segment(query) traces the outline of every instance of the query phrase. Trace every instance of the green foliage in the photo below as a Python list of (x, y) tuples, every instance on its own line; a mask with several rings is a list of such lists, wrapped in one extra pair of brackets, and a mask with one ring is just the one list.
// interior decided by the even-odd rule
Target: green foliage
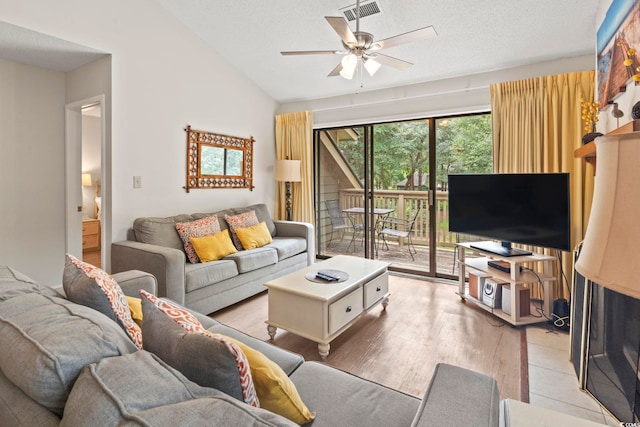
[[(398, 182), (408, 179), (404, 189), (411, 190), (425, 189), (429, 182), (422, 182), (423, 189), (418, 185), (414, 185), (414, 181), (411, 177), (429, 173), (428, 155), (429, 141), (429, 119), (374, 125), (374, 186), (378, 189), (395, 189)], [(492, 149), (491, 116), (488, 114), (441, 119), (436, 119), (436, 181), (439, 189), (446, 190), (447, 177), (449, 173), (490, 173), (492, 169)], [(350, 138), (339, 141), (339, 148), (360, 180), (364, 179), (364, 128), (352, 128), (358, 135), (357, 141)]]

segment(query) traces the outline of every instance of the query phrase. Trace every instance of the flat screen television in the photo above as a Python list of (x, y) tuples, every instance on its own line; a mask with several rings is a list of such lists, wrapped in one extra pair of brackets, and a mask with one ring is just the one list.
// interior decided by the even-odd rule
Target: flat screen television
[(527, 255), (532, 252), (510, 247), (514, 243), (570, 251), (570, 190), (568, 173), (521, 173), (517, 174), (452, 174), (448, 176), (449, 230), (453, 232), (493, 239), (487, 242), (473, 242), (472, 247), (505, 256)]

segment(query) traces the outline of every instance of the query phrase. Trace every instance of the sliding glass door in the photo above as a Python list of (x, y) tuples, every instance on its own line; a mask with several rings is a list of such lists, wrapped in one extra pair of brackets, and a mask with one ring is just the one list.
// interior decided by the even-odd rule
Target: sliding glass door
[(490, 116), (485, 115), (418, 120), (315, 130), (315, 192), (318, 256), (325, 257), (345, 254), (389, 261), (392, 269), (424, 275), (452, 277), (456, 273), (454, 251), (457, 236), (449, 234), (446, 185), (448, 173), (477, 172), (486, 166), (491, 170), (491, 147)]

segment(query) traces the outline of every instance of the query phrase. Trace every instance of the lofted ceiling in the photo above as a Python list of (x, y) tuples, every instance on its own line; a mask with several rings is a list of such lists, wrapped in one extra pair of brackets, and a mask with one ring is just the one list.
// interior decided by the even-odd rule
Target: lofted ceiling
[(361, 79), (346, 80), (341, 77), (327, 77), (343, 56), (335, 55), (281, 56), (280, 51), (311, 50), (343, 50), (340, 38), (324, 18), (328, 16), (344, 16), (340, 10), (348, 6), (355, 6), (355, 0), (244, 0), (224, 1), (182, 0), (155, 0), (191, 29), (225, 59), (279, 102), (299, 101), (437, 80), (595, 53), (595, 17), (599, 0), (376, 0), (382, 12), (360, 19), (360, 30), (371, 33), (379, 40), (431, 25), (438, 34), (436, 38), (385, 49), (383, 53), (414, 63), (412, 67), (403, 72), (383, 65), (373, 78), (364, 72)]
[[(554, 60), (593, 54), (595, 67), (595, 19), (598, 0), (375, 0), (382, 12), (360, 19), (360, 30), (373, 34), (376, 41), (432, 25), (438, 35), (434, 38), (384, 49), (381, 53), (414, 63), (412, 67), (402, 71), (383, 65), (372, 78), (365, 71), (348, 81), (340, 76), (326, 77), (340, 61), (342, 55), (281, 56), (280, 51), (315, 50), (344, 50), (340, 38), (326, 20), (324, 16), (344, 16), (340, 10), (355, 5), (355, 0), (233, 0), (153, 0), (175, 17), (209, 45), (215, 52), (280, 103), (301, 101), (432, 81)], [(99, 58), (104, 53), (0, 21), (0, 58), (35, 65), (60, 71), (67, 71)], [(350, 29), (356, 29), (353, 21)]]

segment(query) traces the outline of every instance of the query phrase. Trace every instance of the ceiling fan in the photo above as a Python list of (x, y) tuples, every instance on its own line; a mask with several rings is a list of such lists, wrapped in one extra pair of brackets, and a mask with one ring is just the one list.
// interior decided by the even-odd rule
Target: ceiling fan
[(412, 66), (411, 62), (406, 61), (380, 53), (381, 50), (399, 45), (435, 37), (437, 34), (432, 26), (425, 27), (378, 41), (374, 41), (374, 36), (369, 33), (360, 31), (360, 0), (356, 4), (356, 31), (352, 32), (348, 25), (347, 20), (343, 17), (324, 17), (340, 37), (345, 50), (281, 51), (281, 55), (300, 55), (331, 54), (344, 55), (341, 61), (328, 75), (329, 77), (340, 75), (347, 79), (352, 79), (357, 65), (361, 62), (372, 77), (382, 65), (387, 65), (400, 70), (406, 69)]

